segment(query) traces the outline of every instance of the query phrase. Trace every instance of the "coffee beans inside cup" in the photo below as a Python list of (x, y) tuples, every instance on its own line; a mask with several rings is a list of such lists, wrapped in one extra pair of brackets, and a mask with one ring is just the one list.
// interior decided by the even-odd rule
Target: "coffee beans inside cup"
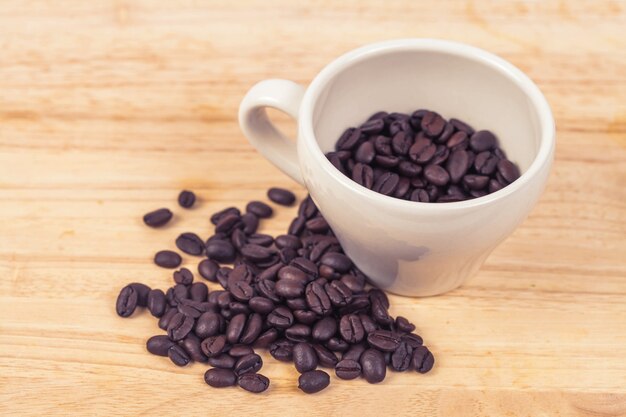
[[(117, 315), (128, 318), (140, 307), (146, 307), (165, 333), (147, 338), (146, 349), (152, 354), (169, 358), (176, 366), (185, 366), (193, 362), (208, 363), (211, 367), (204, 375), (205, 383), (216, 388), (236, 386), (253, 393), (261, 393), (270, 387), (270, 379), (260, 373), (264, 361), (254, 350), (267, 350), (275, 360), (293, 362), (300, 375), (296, 386), (305, 393), (314, 394), (330, 385), (330, 374), (317, 368), (333, 368), (337, 378), (347, 380), (363, 377), (369, 384), (384, 381), (388, 367), (397, 372), (410, 370), (420, 373), (429, 372), (434, 363), (433, 355), (414, 331), (416, 326), (403, 317), (392, 318), (389, 314), (389, 300), (383, 291), (368, 286), (365, 276), (344, 253), (338, 241), (311, 198), (307, 197), (301, 203), (287, 233), (277, 236), (257, 233), (260, 219), (273, 216), (273, 208), (264, 202), (254, 201), (247, 204), (245, 213), (232, 206), (210, 216), (215, 231), (205, 242), (196, 233), (185, 232), (176, 239), (175, 245), (193, 260), (200, 256), (197, 273), (213, 287), (218, 283), (222, 289), (210, 288), (203, 282), (196, 281), (192, 270), (182, 268), (173, 272), (173, 285), (165, 291), (132, 282), (121, 290), (116, 302)], [(163, 249), (154, 256), (155, 265), (165, 268), (178, 268), (183, 260), (179, 253)], [(288, 190), (271, 188), (267, 197), (278, 205), (292, 205), (297, 198)], [(147, 225), (153, 227), (164, 226), (173, 214), (166, 208), (145, 215)], [(188, 194), (182, 207), (191, 206)], [(380, 185), (384, 190), (391, 185)]]
[(499, 190), (516, 180), (520, 175), (518, 167), (506, 158), (504, 151), (499, 147), (496, 136), (488, 130), (475, 131), (471, 126), (457, 119), (446, 120), (436, 112), (425, 110), (417, 110), (411, 114), (378, 112), (358, 127), (351, 127), (344, 131), (336, 143), (334, 151), (326, 154), (329, 161), (341, 172), (362, 186), (388, 196), (418, 202), (456, 202), (481, 197)]

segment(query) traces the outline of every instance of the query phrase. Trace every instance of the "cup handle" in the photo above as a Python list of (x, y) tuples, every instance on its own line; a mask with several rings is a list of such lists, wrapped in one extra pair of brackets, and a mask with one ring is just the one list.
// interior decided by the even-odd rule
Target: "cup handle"
[(296, 143), (288, 138), (277, 129), (267, 117), (266, 107), (272, 107), (287, 114), (297, 121), (301, 101), (305, 91), (304, 87), (289, 80), (275, 79), (268, 79), (258, 83), (249, 90), (242, 101), (239, 108), (239, 124), (244, 134), (252, 145), (266, 158), (290, 177), (302, 185), (304, 184), (298, 161)]

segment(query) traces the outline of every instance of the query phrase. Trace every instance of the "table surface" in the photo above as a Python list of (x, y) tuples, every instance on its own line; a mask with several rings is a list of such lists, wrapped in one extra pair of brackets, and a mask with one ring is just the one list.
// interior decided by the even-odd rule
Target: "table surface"
[[(192, 415), (367, 415), (374, 412), (392, 415), (624, 416), (626, 407), (626, 1), (309, 1), (68, 1), (0, 2), (0, 387), (0, 415)], [(438, 359), (431, 374), (390, 374), (385, 382), (374, 386), (362, 381), (335, 381), (322, 393), (309, 397), (298, 392), (296, 369), (267, 357), (263, 372), (273, 380), (270, 391), (255, 397), (236, 388), (215, 391), (203, 383), (204, 364), (181, 368), (145, 352), (145, 339), (160, 332), (148, 313), (124, 320), (115, 315), (114, 302), (120, 287), (135, 280), (160, 288), (170, 285), (170, 273), (151, 264), (154, 251), (172, 247), (177, 234), (189, 230), (209, 234), (208, 214), (224, 207), (264, 198), (267, 186), (285, 186), (302, 198), (306, 192), (253, 151), (237, 127), (238, 103), (252, 83), (270, 77), (287, 78), (306, 84), (330, 60), (349, 49), (369, 42), (400, 37), (431, 37), (460, 40), (500, 54), (528, 73), (545, 93), (555, 112), (558, 134), (555, 165), (544, 196), (523, 225), (494, 252), (476, 277), (448, 295), (424, 299), (392, 297), (392, 313), (412, 319)], [(176, 220), (163, 230), (148, 230), (140, 220), (145, 211), (164, 206), (174, 208), (179, 189), (194, 189), (202, 201), (190, 212), (176, 208)], [(270, 234), (284, 232), (295, 209), (282, 209), (261, 227)], [(278, 116), (288, 132), (294, 128)]]

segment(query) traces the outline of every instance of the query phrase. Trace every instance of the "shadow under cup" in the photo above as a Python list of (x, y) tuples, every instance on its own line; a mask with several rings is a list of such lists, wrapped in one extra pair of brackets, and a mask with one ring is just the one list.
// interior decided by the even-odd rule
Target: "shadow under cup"
[[(380, 287), (399, 294), (425, 296), (439, 294), (458, 287), (466, 279), (476, 273), (490, 252), (523, 221), (541, 194), (550, 169), (553, 145), (547, 152), (542, 142), (554, 139), (550, 109), (536, 86), (512, 65), (490, 54), (472, 47), (455, 44), (453, 47), (412, 48), (403, 46), (374, 48), (343, 56), (326, 67), (312, 83), (302, 105), (310, 107), (301, 113), (298, 152), (303, 176), (310, 193), (336, 234), (346, 252), (372, 281)], [(336, 170), (322, 154), (333, 150), (337, 139), (346, 128), (359, 125), (377, 111), (412, 113), (416, 109), (434, 110), (446, 119), (457, 118), (480, 130), (492, 130), (508, 158), (519, 166), (522, 176), (514, 184), (485, 197), (458, 203), (417, 203), (384, 196), (360, 186)], [(541, 148), (545, 161), (537, 161)], [(311, 120), (301, 120), (308, 110)]]

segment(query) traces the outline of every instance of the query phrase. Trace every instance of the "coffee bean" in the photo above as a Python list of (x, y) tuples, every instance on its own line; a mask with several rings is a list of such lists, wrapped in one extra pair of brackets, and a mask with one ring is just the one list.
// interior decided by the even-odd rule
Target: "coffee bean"
[(344, 132), (337, 142), (336, 147), (337, 150), (350, 150), (356, 146), (359, 142), (361, 135), (361, 129), (350, 128), (345, 131)]
[(224, 350), (226, 346), (226, 335), (218, 335), (216, 336), (211, 336), (204, 339), (201, 343), (201, 348), (203, 353), (209, 358), (220, 355)]
[(205, 247), (204, 243), (196, 234), (192, 233), (182, 233), (176, 240), (176, 246), (183, 252), (191, 255), (198, 256), (203, 254)]
[(280, 205), (289, 206), (293, 205), (296, 199), (295, 195), (290, 191), (285, 189), (279, 188), (274, 187), (269, 189), (267, 193), (268, 198), (273, 202)]
[(298, 237), (291, 235), (280, 235), (276, 237), (275, 242), (276, 247), (280, 249), (290, 248), (296, 250), (302, 248), (302, 243)]
[(335, 367), (335, 373), (339, 379), (350, 380), (357, 378), (361, 375), (361, 366), (357, 360), (347, 359), (343, 359), (337, 363)]
[(241, 249), (241, 254), (247, 259), (253, 262), (257, 262), (266, 260), (272, 256), (275, 253), (274, 250), (266, 247), (254, 244), (245, 244)]
[(340, 320), (339, 325), (339, 332), (342, 338), (349, 343), (353, 344), (360, 342), (364, 337), (366, 335), (359, 317), (354, 314), (344, 315)]
[(332, 338), (327, 341), (329, 342), (326, 342), (326, 347), (332, 351), (337, 352), (344, 352), (348, 350), (350, 346), (346, 341), (340, 338), (336, 337), (332, 337)]
[(281, 301), (280, 297), (276, 294), (275, 289), (275, 283), (269, 279), (262, 279), (256, 283), (256, 289), (260, 295), (264, 297), (269, 299), (275, 303), (277, 303)]
[(427, 192), (423, 189), (415, 189), (411, 194), (410, 199), (411, 201), (420, 202), (429, 202), (430, 198)]
[(261, 315), (257, 313), (249, 315), (246, 325), (242, 334), (241, 333), (240, 342), (244, 344), (250, 344), (254, 343), (261, 333), (263, 329), (263, 319)]
[(210, 219), (211, 223), (215, 225), (217, 225), (221, 219), (229, 215), (233, 215), (238, 216), (241, 214), (239, 209), (235, 207), (229, 207), (225, 209), (213, 214)]
[(240, 376), (249, 373), (255, 373), (259, 371), (262, 367), (263, 363), (262, 358), (258, 355), (253, 353), (242, 357), (236, 362), (234, 369), (235, 375)]
[(276, 359), (282, 361), (291, 361), (293, 357), (293, 349), (294, 343), (290, 341), (286, 340), (283, 340), (272, 343), (270, 346), (269, 349), (270, 354)]
[(156, 253), (154, 259), (154, 263), (159, 266), (165, 268), (176, 268), (182, 263), (182, 259), (178, 253), (168, 250), (164, 250)]
[(285, 337), (290, 340), (296, 342), (304, 342), (309, 340), (311, 333), (311, 329), (308, 325), (298, 323), (293, 325), (285, 330)]
[(506, 159), (501, 159), (497, 164), (497, 168), (498, 172), (504, 179), (506, 183), (511, 183), (517, 179), (520, 175), (519, 168), (510, 161)]
[(161, 208), (151, 212), (144, 215), (143, 220), (145, 224), (151, 227), (160, 227), (164, 225), (169, 222), (173, 215), (173, 214), (169, 209), (165, 208)]
[(244, 356), (254, 354), (254, 350), (250, 346), (243, 344), (236, 344), (231, 346), (228, 350), (228, 355), (236, 359), (238, 359)]
[(226, 240), (213, 240), (206, 243), (206, 253), (208, 257), (212, 260), (223, 263), (230, 263), (234, 261), (236, 254), (235, 249), (230, 241)]
[(259, 220), (257, 216), (252, 213), (247, 213), (240, 217), (243, 224), (243, 229), (244, 233), (248, 235), (256, 233), (259, 224)]
[(189, 291), (190, 298), (194, 301), (203, 302), (207, 300), (208, 292), (208, 287), (202, 282), (196, 282), (191, 285)]
[(301, 203), (298, 211), (298, 215), (306, 218), (307, 219), (311, 218), (318, 212), (317, 208), (309, 194)]
[(374, 147), (377, 154), (382, 155), (388, 155), (386, 156), (392, 155), (391, 138), (384, 136), (376, 136), (374, 140)]
[(158, 336), (153, 336), (147, 340), (146, 345), (147, 350), (151, 353), (155, 355), (162, 356), (168, 356), (168, 349), (172, 346), (176, 344), (170, 340), (167, 336), (163, 335), (156, 335)]
[(446, 168), (449, 174), (451, 182), (455, 184), (458, 183), (468, 170), (469, 166), (469, 160), (467, 152), (463, 150), (456, 150), (451, 153), (446, 165)]
[(240, 214), (227, 214), (221, 217), (215, 227), (215, 233), (222, 233), (229, 234), (236, 228), (242, 228), (243, 226)]
[(380, 193), (386, 195), (391, 195), (395, 190), (398, 184), (399, 179), (398, 175), (390, 172), (386, 172), (377, 179), (374, 183), (372, 190)]
[(368, 349), (361, 354), (360, 362), (362, 373), (368, 383), (378, 383), (383, 381), (386, 375), (386, 364), (385, 359), (382, 353), (375, 349)]
[(263, 348), (267, 348), (271, 344), (276, 341), (279, 335), (278, 331), (274, 328), (270, 328), (259, 335), (259, 336), (254, 343), (255, 347)]
[(176, 271), (173, 273), (173, 277), (174, 281), (178, 284), (189, 285), (193, 282), (193, 275), (189, 269), (185, 268), (181, 268), (180, 270)]
[(231, 356), (227, 354), (221, 354), (214, 357), (208, 358), (208, 364), (216, 368), (229, 369), (233, 369), (236, 362), (236, 359)]
[(178, 197), (178, 202), (181, 207), (186, 208), (191, 208), (194, 204), (196, 200), (196, 198), (195, 194), (191, 191), (187, 190), (182, 190), (184, 191), (181, 191)]
[(382, 325), (389, 325), (394, 321), (389, 315), (387, 309), (384, 304), (378, 299), (372, 299), (371, 304), (371, 310), (372, 318), (378, 323)]
[(162, 317), (166, 309), (166, 300), (165, 295), (162, 290), (158, 289), (154, 289), (150, 291), (148, 297), (147, 306), (151, 314), (155, 317)]
[(290, 299), (301, 297), (304, 293), (305, 289), (305, 282), (301, 282), (292, 280), (280, 279), (275, 286), (275, 290), (276, 294), (280, 296), (285, 298)]
[(201, 276), (206, 279), (212, 282), (216, 282), (216, 276), (219, 266), (216, 262), (210, 259), (203, 259), (198, 265), (198, 271)]
[(307, 304), (311, 310), (320, 315), (320, 316), (324, 316), (330, 313), (332, 305), (328, 295), (325, 290), (320, 284), (315, 282), (308, 284), (305, 290), (305, 296)]
[(434, 364), (434, 358), (432, 354), (427, 347), (423, 346), (417, 346), (413, 351), (411, 363), (411, 367), (420, 373), (426, 373), (431, 370)]
[(416, 329), (415, 325), (411, 323), (408, 319), (402, 316), (397, 316), (395, 320), (395, 325), (396, 329), (400, 332), (406, 333), (410, 333)]
[(337, 331), (337, 323), (334, 317), (326, 317), (316, 322), (312, 329), (311, 335), (315, 340), (322, 341), (327, 341), (335, 335)]
[(167, 331), (170, 339), (174, 341), (179, 341), (186, 337), (193, 328), (195, 323), (194, 317), (187, 316), (181, 313), (178, 313), (172, 317), (168, 325)]
[(468, 144), (469, 140), (468, 139), (468, 135), (464, 132), (457, 132), (452, 135), (446, 143), (446, 147), (452, 151), (459, 150), (463, 150), (467, 149)]
[(172, 317), (178, 313), (177, 309), (175, 308), (171, 308), (168, 310), (166, 310), (159, 320), (158, 325), (158, 327), (162, 329), (163, 330), (167, 330), (167, 328)]
[(334, 280), (324, 286), (324, 288), (332, 304), (336, 306), (345, 306), (349, 304), (352, 300), (352, 291), (344, 284), (339, 281)]
[(427, 112), (424, 116), (421, 121), (420, 127), (427, 135), (431, 137), (435, 137), (439, 136), (442, 132), (444, 128), (446, 123), (444, 119), (438, 114), (434, 112)]
[(465, 175), (463, 178), (463, 184), (471, 190), (480, 190), (485, 188), (488, 184), (489, 180), (489, 176), (475, 175)]
[(306, 218), (302, 216), (297, 216), (299, 217), (294, 218), (289, 227), (288, 233), (291, 235), (299, 236), (305, 228)]
[(118, 296), (116, 303), (116, 311), (119, 316), (124, 317), (130, 317), (135, 310), (137, 306), (138, 296), (137, 292), (132, 286), (128, 285), (121, 290)]
[(362, 291), (364, 287), (365, 283), (364, 278), (356, 276), (351, 274), (346, 274), (341, 277), (340, 281), (354, 293)]
[(229, 303), (228, 308), (232, 314), (234, 317), (234, 315), (243, 314), (247, 315), (251, 313), (249, 308), (246, 304), (239, 302), (236, 301), (234, 302)]
[(312, 346), (317, 355), (318, 359), (318, 366), (330, 368), (334, 368), (338, 361), (338, 359), (335, 353), (331, 351), (327, 348), (320, 344), (316, 344)]
[(373, 171), (371, 167), (367, 165), (361, 163), (357, 163), (354, 167), (352, 171), (352, 178), (356, 183), (369, 189), (371, 189), (373, 185)]
[(323, 217), (319, 216), (308, 220), (305, 224), (305, 228), (310, 231), (314, 233), (326, 233), (329, 229), (329, 225)]
[(476, 152), (482, 152), (493, 148), (497, 145), (497, 141), (495, 136), (490, 131), (484, 130), (479, 131), (471, 135), (470, 140), (470, 147)]
[(203, 353), (201, 349), (201, 342), (199, 338), (192, 333), (190, 333), (180, 342), (180, 346), (182, 346), (192, 360), (198, 362), (207, 362), (207, 357)]
[(274, 210), (270, 206), (263, 202), (259, 201), (252, 201), (247, 204), (246, 208), (246, 212), (251, 213), (255, 215), (259, 218), (268, 218), (272, 216)]
[[(248, 237), (248, 241), (247, 243), (259, 245), (265, 247), (270, 247), (274, 243), (274, 239), (271, 235), (263, 234), (256, 233), (251, 235)], [(242, 245), (238, 248), (240, 249), (243, 245)]]
[(240, 387), (247, 391), (254, 393), (260, 393), (268, 389), (270, 384), (270, 380), (266, 377), (260, 374), (247, 373), (242, 375), (238, 377), (237, 382)]
[(191, 360), (190, 356), (187, 353), (183, 348), (179, 346), (174, 344), (168, 350), (168, 356), (173, 363), (178, 366), (186, 366)]
[(225, 326), (225, 322), (221, 315), (217, 313), (213, 312), (205, 312), (198, 317), (195, 327), (195, 332), (197, 336), (203, 339), (213, 336), (217, 335), (222, 332)]
[(463, 131), (467, 134), (470, 135), (474, 133), (474, 129), (472, 127), (465, 123), (457, 119), (453, 118), (451, 118), (449, 122), (456, 130)]
[(251, 310), (263, 315), (267, 315), (275, 308), (275, 304), (267, 298), (260, 296), (255, 296), (249, 300), (248, 304)]
[(342, 273), (348, 272), (352, 266), (352, 261), (345, 255), (338, 253), (327, 253), (321, 257), (321, 263), (329, 266), (335, 270)]
[(294, 320), (292, 312), (288, 308), (280, 306), (276, 308), (268, 315), (266, 320), (268, 324), (279, 329), (286, 329), (292, 325)]
[(231, 319), (226, 331), (227, 341), (232, 344), (238, 343), (240, 338), (242, 334), (246, 323), (247, 317), (245, 314), (237, 314)]
[(439, 186), (445, 186), (450, 180), (450, 176), (447, 171), (438, 165), (428, 165), (424, 170), (424, 177), (432, 184)]
[(325, 372), (320, 370), (314, 370), (303, 373), (299, 378), (298, 381), (298, 388), (304, 392), (308, 394), (316, 393), (322, 390), (327, 387), (330, 383), (330, 379), (329, 375)]
[(294, 345), (292, 351), (293, 358), (294, 364), (298, 372), (302, 373), (308, 371), (313, 370), (317, 367), (318, 363), (318, 359), (315, 351), (310, 344), (302, 342)]
[(365, 344), (361, 343), (357, 344), (354, 344), (350, 346), (349, 350), (348, 350), (343, 354), (342, 359), (343, 360), (353, 360), (358, 362), (359, 361), (362, 354), (366, 349), (366, 348)]
[(228, 387), (236, 385), (237, 381), (237, 377), (233, 371), (229, 369), (224, 369), (214, 368), (206, 371), (204, 378), (205, 382), (210, 386), (216, 388), (221, 388)]
[(406, 343), (402, 342), (392, 354), (391, 357), (391, 367), (396, 371), (402, 372), (407, 370), (410, 366), (412, 358), (413, 348)]

